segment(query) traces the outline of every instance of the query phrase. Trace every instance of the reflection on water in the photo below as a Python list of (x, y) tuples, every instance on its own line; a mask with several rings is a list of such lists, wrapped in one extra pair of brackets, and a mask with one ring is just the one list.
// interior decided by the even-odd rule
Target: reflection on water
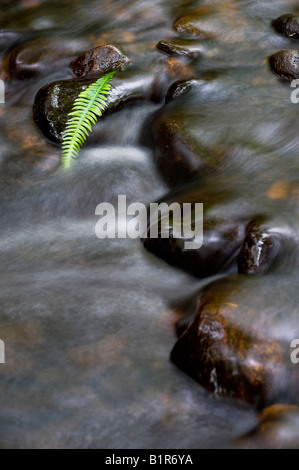
[[(102, 202), (116, 203), (118, 194), (127, 194), (128, 203), (139, 201), (147, 204), (168, 194), (168, 189), (155, 167), (152, 151), (146, 148), (151, 124), (161, 115), (184, 120), (188, 139), (196, 145), (198, 141), (221, 157), (217, 169), (179, 189), (181, 199), (208, 197), (212, 216), (224, 215), (231, 220), (249, 219), (261, 211), (267, 215), (268, 229), (285, 236), (285, 257), (273, 275), (274, 289), (290, 293), (277, 297), (283, 306), (293, 294), (290, 310), (296, 312), (294, 304), (296, 285), (298, 221), (297, 107), (290, 103), (290, 87), (274, 78), (263, 61), (276, 50), (295, 46), (295, 41), (274, 34), (270, 26), (271, 19), (296, 8), (296, 1), (187, 1), (143, 0), (71, 1), (2, 1), (0, 42), (3, 65), (2, 75), (6, 82), (7, 105), (0, 108), (1, 222), (0, 254), (1, 284), (0, 336), (6, 343), (6, 365), (1, 367), (1, 447), (195, 448), (233, 445), (234, 439), (249, 432), (257, 423), (255, 411), (233, 401), (216, 400), (169, 362), (169, 355), (175, 341), (174, 326), (179, 314), (189, 310), (182, 299), (190, 298), (206, 283), (171, 267), (147, 253), (138, 241), (126, 240), (99, 241), (95, 236), (95, 207)], [(32, 102), (38, 90), (47, 83), (73, 76), (64, 61), (53, 71), (43, 65), (34, 79), (21, 81), (8, 76), (7, 53), (19, 42), (44, 40), (50, 47), (57, 36), (67, 43), (76, 39), (85, 43), (83, 50), (107, 43), (119, 45), (134, 63), (130, 73), (137, 78), (148, 76), (156, 93), (147, 103), (124, 109), (103, 119), (102, 141), (94, 137), (68, 174), (59, 169), (60, 150), (46, 141), (32, 121)], [(188, 40), (203, 46), (204, 56), (190, 66), (179, 59), (172, 61), (154, 48), (159, 41), (178, 39), (171, 25), (177, 17), (191, 11), (204, 16), (204, 28), (216, 35), (206, 41)], [(162, 110), (167, 89), (176, 79), (199, 77), (212, 71), (216, 78), (179, 97)], [(269, 306), (271, 291), (268, 280), (253, 289), (258, 311)], [(295, 327), (294, 316), (273, 326), (274, 335), (279, 335), (277, 328), (289, 339), (290, 324)], [(126, 79), (126, 72), (119, 72), (118, 80)], [(261, 313), (260, 328), (267, 328)]]

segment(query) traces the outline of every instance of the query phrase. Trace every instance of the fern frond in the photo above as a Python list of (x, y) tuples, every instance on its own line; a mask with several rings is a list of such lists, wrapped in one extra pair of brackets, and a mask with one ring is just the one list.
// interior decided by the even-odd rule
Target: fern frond
[(93, 83), (80, 93), (74, 104), (72, 111), (68, 116), (69, 118), (66, 127), (65, 135), (62, 144), (62, 166), (67, 169), (71, 166), (72, 160), (78, 156), (80, 149), (92, 131), (92, 127), (107, 108), (107, 96), (109, 93), (111, 87), (110, 83), (116, 72), (110, 72)]

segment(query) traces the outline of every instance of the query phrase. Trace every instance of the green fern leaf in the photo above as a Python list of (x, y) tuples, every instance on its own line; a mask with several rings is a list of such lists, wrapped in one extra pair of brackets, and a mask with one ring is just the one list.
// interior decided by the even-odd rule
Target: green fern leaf
[(79, 95), (75, 101), (72, 111), (68, 116), (69, 118), (66, 127), (65, 135), (62, 144), (62, 164), (65, 169), (67, 169), (71, 166), (73, 159), (77, 157), (80, 149), (92, 131), (92, 127), (107, 108), (107, 95), (109, 94), (111, 86), (110, 83), (116, 72), (110, 72), (93, 83), (82, 92)]

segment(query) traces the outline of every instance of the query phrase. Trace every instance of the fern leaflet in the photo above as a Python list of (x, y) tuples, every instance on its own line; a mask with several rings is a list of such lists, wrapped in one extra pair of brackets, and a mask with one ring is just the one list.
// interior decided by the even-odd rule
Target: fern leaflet
[(65, 135), (62, 144), (62, 164), (65, 169), (70, 168), (73, 159), (77, 157), (81, 147), (89, 135), (92, 131), (92, 127), (107, 108), (107, 96), (109, 93), (111, 87), (110, 83), (116, 72), (110, 72), (93, 83), (80, 93), (74, 104), (72, 111), (68, 116), (69, 118), (66, 127)]

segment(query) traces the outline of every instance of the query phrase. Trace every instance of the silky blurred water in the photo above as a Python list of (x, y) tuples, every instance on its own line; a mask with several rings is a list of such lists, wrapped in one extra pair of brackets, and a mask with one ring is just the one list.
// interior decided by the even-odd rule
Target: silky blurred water
[[(126, 194), (128, 202), (150, 203), (167, 194), (168, 188), (155, 168), (152, 152), (144, 144), (151, 120), (163, 105), (163, 93), (176, 77), (161, 83), (161, 99), (125, 109), (106, 118), (103, 125), (107, 132), (106, 143), (92, 141), (69, 172), (62, 171), (59, 165), (60, 149), (47, 142), (32, 121), (32, 101), (40, 87), (54, 80), (72, 77), (66, 66), (28, 81), (9, 80), (3, 66), (3, 76), (6, 81), (6, 106), (0, 105), (0, 208), (1, 226), (0, 249), (0, 337), (6, 344), (6, 365), (0, 365), (0, 444), (2, 448), (195, 448), (233, 446), (234, 439), (251, 430), (257, 422), (255, 411), (234, 401), (215, 399), (170, 363), (169, 356), (175, 341), (174, 323), (186, 309), (184, 301), (210, 280), (199, 281), (148, 254), (138, 240), (98, 240), (95, 235), (95, 207), (102, 202), (116, 203), (118, 195)], [(92, 45), (100, 41), (120, 45), (135, 62), (137, 72), (160, 74), (166, 58), (154, 48), (159, 40), (176, 38), (172, 25), (178, 15), (202, 6), (215, 6), (215, 15), (205, 21), (219, 37), (204, 44), (205, 59), (194, 66), (194, 74), (216, 70), (221, 78), (204, 86), (201, 94), (197, 91), (181, 97), (169, 109), (184, 116), (192, 138), (202, 138), (207, 146), (218, 148), (229, 156), (216, 179), (203, 179), (203, 191), (218, 185), (219, 203), (214, 212), (248, 216), (248, 211), (256, 212), (262, 203), (274, 226), (297, 233), (298, 167), (296, 162), (298, 147), (298, 107), (290, 103), (290, 88), (272, 75), (264, 62), (267, 56), (280, 49), (294, 47), (295, 41), (275, 35), (270, 25), (271, 19), (295, 9), (299, 3), (292, 1), (169, 1), (164, 0), (50, 1), (2, 1), (0, 27), (7, 35), (15, 34), (15, 43), (31, 39), (60, 37), (64, 40), (81, 39)], [(293, 197), (277, 204), (265, 199), (265, 194), (276, 180), (288, 181)], [(1, 55), (3, 60), (14, 42), (3, 40)], [(296, 276), (285, 281), (294, 288)], [(285, 268), (291, 264), (286, 257)]]

